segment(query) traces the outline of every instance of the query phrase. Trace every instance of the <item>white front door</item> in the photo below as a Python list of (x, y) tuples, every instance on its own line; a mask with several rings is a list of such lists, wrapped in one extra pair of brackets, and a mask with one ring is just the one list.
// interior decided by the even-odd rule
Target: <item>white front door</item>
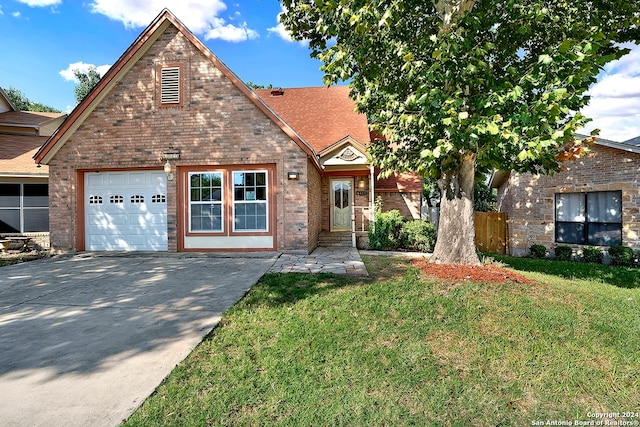
[(166, 174), (161, 171), (120, 171), (118, 172), (85, 173), (85, 249), (91, 251), (125, 250), (130, 251), (167, 251), (167, 214), (166, 191)]
[(353, 197), (352, 184), (352, 180), (348, 179), (338, 179), (330, 181), (331, 207), (331, 231), (346, 230), (351, 230), (352, 203)]

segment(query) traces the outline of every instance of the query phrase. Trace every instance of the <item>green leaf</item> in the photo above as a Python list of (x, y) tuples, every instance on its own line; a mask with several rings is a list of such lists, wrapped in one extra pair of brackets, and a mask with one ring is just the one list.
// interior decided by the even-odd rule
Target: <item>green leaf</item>
[(500, 130), (497, 124), (493, 122), (489, 122), (488, 124), (487, 122), (487, 131), (492, 135), (497, 135), (500, 131)]
[(573, 43), (569, 40), (565, 40), (559, 45), (558, 50), (561, 53), (565, 53), (571, 48)]
[(538, 63), (541, 63), (546, 65), (554, 61), (553, 60), (550, 55), (544, 54), (544, 55), (540, 55), (538, 59)]

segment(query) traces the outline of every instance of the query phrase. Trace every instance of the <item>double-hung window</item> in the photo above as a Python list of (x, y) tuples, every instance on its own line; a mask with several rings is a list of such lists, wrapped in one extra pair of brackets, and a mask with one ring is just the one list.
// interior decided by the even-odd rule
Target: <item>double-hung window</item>
[(48, 184), (6, 183), (0, 184), (0, 232), (7, 233), (44, 232), (50, 231), (49, 230)]
[(233, 171), (233, 227), (234, 231), (266, 231), (268, 230), (267, 173), (266, 171)]
[(619, 245), (622, 241), (622, 196), (621, 191), (606, 191), (604, 192), (576, 193), (562, 193), (556, 194), (555, 201), (556, 206), (555, 213), (556, 221), (555, 225), (556, 242), (563, 243), (583, 244), (604, 246)]
[(221, 172), (200, 172), (198, 173), (190, 173), (190, 198), (189, 209), (190, 231), (195, 232), (219, 232), (223, 231), (223, 215), (222, 211), (223, 203), (223, 177)]

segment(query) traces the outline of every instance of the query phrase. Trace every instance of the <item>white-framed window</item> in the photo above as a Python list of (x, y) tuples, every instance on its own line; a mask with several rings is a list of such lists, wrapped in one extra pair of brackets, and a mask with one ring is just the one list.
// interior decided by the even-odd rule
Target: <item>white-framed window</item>
[(48, 191), (48, 184), (8, 183), (0, 183), (0, 233), (46, 232), (49, 231), (49, 214)]
[(233, 171), (233, 231), (268, 231), (268, 175), (267, 171)]
[(567, 243), (604, 246), (618, 245), (622, 243), (622, 191), (605, 191), (603, 192), (573, 193), (557, 193), (555, 199), (556, 206), (555, 211), (555, 225), (556, 243)]
[(192, 232), (219, 232), (223, 231), (223, 176), (222, 172), (193, 172), (189, 174), (189, 230)]

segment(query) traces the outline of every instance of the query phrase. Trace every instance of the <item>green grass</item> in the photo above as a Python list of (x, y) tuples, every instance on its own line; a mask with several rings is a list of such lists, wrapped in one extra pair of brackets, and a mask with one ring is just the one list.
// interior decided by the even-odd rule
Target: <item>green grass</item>
[[(529, 273), (523, 265), (513, 265), (539, 284), (493, 284), (439, 281), (425, 276), (404, 259), (378, 256), (364, 259), (372, 278), (366, 281), (331, 275), (267, 274), (246, 297), (226, 313), (220, 325), (175, 370), (127, 422), (126, 426), (283, 425), (334, 425), (355, 426), (438, 425), (447, 426), (528, 425), (537, 420), (588, 420), (587, 413), (637, 410), (640, 399), (640, 290), (609, 286), (605, 273), (592, 277), (568, 280), (558, 273)], [(536, 261), (527, 268), (544, 271), (551, 267)]]

